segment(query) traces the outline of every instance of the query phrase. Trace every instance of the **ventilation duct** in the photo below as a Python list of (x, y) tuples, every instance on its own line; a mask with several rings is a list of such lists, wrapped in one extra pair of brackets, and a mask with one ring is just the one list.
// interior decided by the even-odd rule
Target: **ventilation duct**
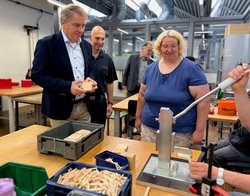
[(147, 4), (145, 2), (141, 2), (139, 5), (139, 7), (140, 7), (138, 11), (136, 11), (136, 20), (138, 21), (142, 21), (140, 20), (145, 19), (145, 16), (150, 19), (152, 18), (156, 18), (157, 16), (156, 14), (149, 9)]
[(162, 12), (158, 19), (161, 20), (165, 20), (173, 17), (174, 11), (174, 0), (156, 0), (160, 7), (162, 8)]
[(125, 17), (126, 13), (126, 5), (125, 0), (114, 0), (113, 3), (113, 5), (111, 15), (110, 15), (106, 17), (98, 17), (90, 15), (88, 21), (87, 25), (94, 25), (96, 23), (118, 23), (122, 21)]
[(114, 23), (118, 23), (122, 21), (125, 17), (126, 13), (126, 5), (125, 0), (115, 0), (117, 1), (112, 1), (116, 3), (114, 3), (111, 15), (107, 18), (108, 20), (108, 22)]

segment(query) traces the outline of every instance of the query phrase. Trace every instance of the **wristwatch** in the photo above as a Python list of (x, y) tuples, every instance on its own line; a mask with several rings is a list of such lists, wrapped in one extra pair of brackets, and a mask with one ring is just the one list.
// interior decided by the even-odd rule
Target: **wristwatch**
[(218, 175), (216, 181), (217, 184), (219, 185), (223, 185), (224, 183), (223, 175), (224, 173), (224, 169), (222, 168), (218, 168)]

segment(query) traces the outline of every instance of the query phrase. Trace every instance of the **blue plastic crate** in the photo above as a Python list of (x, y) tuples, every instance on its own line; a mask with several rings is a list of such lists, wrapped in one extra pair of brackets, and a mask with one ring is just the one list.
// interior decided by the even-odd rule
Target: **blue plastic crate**
[(65, 196), (72, 191), (75, 190), (81, 191), (82, 192), (87, 194), (85, 195), (90, 195), (99, 196), (104, 194), (99, 194), (99, 193), (86, 190), (64, 185), (58, 184), (57, 181), (60, 175), (64, 175), (62, 174), (67, 173), (70, 168), (73, 169), (92, 168), (96, 168), (100, 171), (105, 170), (112, 172), (121, 174), (125, 176), (127, 178), (120, 190), (119, 196), (129, 196), (131, 195), (132, 187), (132, 175), (130, 172), (112, 169), (98, 166), (76, 162), (71, 162), (66, 165), (53, 176), (47, 181), (47, 194), (48, 196), (52, 196), (56, 195)]
[(110, 158), (114, 161), (113, 162), (116, 162), (121, 166), (121, 170), (129, 170), (129, 163), (127, 157), (125, 157), (121, 155), (108, 151), (105, 151), (95, 156), (96, 161), (96, 165), (100, 166), (105, 167), (116, 169), (116, 168), (115, 164), (112, 163), (104, 160), (108, 159), (106, 158)]

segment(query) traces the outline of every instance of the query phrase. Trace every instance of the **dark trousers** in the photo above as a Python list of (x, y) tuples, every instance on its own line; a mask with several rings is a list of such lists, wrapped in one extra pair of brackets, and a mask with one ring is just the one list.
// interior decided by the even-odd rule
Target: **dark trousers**
[(138, 93), (140, 89), (140, 85), (137, 85), (134, 90), (130, 91), (128, 89), (127, 96), (128, 97), (129, 97), (133, 95)]
[(89, 100), (88, 103), (88, 108), (91, 118), (91, 122), (94, 123), (103, 124), (105, 127), (106, 120), (107, 104), (105, 97), (97, 100)]

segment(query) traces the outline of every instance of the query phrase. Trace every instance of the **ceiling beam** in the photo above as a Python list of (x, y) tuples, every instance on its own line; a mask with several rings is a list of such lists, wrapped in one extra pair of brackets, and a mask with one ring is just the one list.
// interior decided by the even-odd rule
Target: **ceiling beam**
[(197, 18), (195, 16), (177, 7), (173, 7), (175, 8), (173, 9), (179, 12), (180, 12), (185, 15), (189, 18)]
[(227, 6), (224, 6), (222, 9), (222, 11), (227, 11), (234, 14), (235, 15), (241, 15), (243, 14), (232, 9)]

